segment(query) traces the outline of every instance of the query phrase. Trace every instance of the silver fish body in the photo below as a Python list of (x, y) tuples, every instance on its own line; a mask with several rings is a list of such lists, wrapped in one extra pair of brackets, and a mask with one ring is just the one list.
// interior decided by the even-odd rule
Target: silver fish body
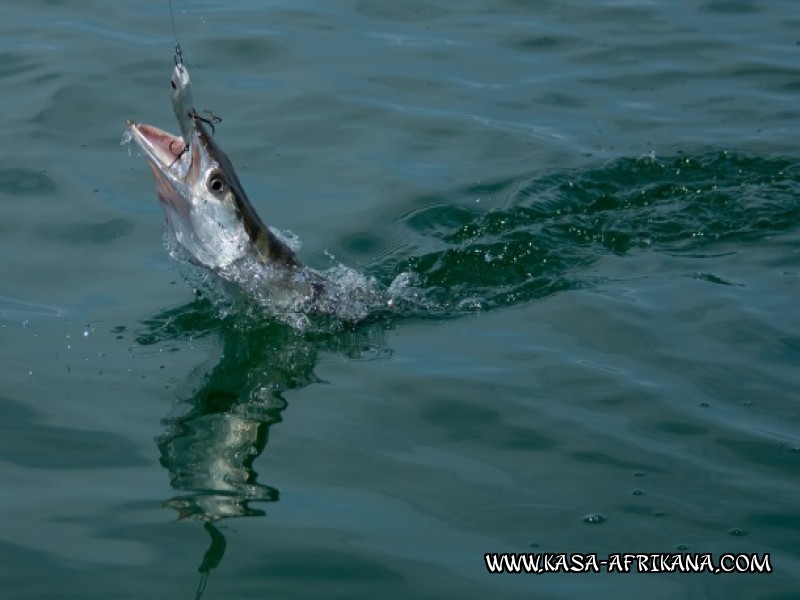
[(194, 120), (186, 151), (182, 139), (152, 126), (128, 121), (128, 129), (144, 154), (156, 181), (157, 195), (165, 211), (166, 218), (178, 241), (198, 263), (213, 269), (224, 267), (250, 253), (264, 260), (290, 266), (299, 265), (293, 251), (275, 236), (262, 221), (250, 203), (228, 158), (213, 140), (202, 123)]

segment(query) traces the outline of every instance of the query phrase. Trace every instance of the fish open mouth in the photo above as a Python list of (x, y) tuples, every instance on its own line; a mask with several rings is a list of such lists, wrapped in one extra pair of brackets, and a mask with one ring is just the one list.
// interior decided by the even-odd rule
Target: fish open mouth
[(127, 120), (127, 127), (133, 138), (145, 154), (148, 161), (152, 166), (157, 166), (161, 170), (168, 170), (182, 154), (184, 147), (184, 142), (182, 138), (171, 134), (151, 125), (137, 123), (131, 120)]
[(188, 196), (185, 190), (185, 178), (187, 174), (187, 167), (181, 159), (184, 154), (184, 142), (182, 138), (171, 134), (153, 126), (128, 120), (127, 128), (133, 139), (141, 149), (144, 155), (156, 181), (158, 198), (164, 205), (184, 215), (189, 213)]

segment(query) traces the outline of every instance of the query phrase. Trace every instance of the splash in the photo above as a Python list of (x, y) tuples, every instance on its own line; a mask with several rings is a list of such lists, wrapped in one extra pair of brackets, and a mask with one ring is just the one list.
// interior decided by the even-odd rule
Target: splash
[(126, 128), (124, 132), (120, 141), (120, 146), (127, 146), (128, 155), (131, 156), (131, 144), (133, 140), (130, 130)]
[[(171, 257), (176, 260), (183, 276), (197, 292), (210, 300), (221, 318), (235, 317), (244, 323), (269, 319), (276, 319), (300, 331), (319, 331), (336, 330), (361, 322), (392, 308), (392, 298), (376, 279), (339, 263), (323, 271), (306, 268), (288, 270), (280, 265), (266, 264), (254, 256), (247, 256), (217, 271), (212, 271), (196, 263), (178, 242), (170, 228), (165, 226), (164, 245)], [(299, 247), (299, 239), (280, 233), (281, 238), (292, 240), (292, 248)], [(313, 288), (319, 291), (312, 296), (307, 291)]]

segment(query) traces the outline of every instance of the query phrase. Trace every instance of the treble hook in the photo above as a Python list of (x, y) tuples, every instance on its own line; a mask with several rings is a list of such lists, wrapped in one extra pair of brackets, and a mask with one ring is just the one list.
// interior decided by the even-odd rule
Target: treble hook
[(215, 124), (222, 122), (222, 118), (218, 116), (209, 110), (202, 111), (210, 116), (207, 118), (202, 116), (195, 110), (193, 110), (192, 117), (195, 120), (199, 121), (208, 125), (211, 129), (211, 137), (215, 136)]
[[(189, 115), (194, 120), (207, 124), (211, 129), (211, 137), (215, 136), (215, 124), (220, 123), (223, 119), (207, 109), (203, 111), (209, 115), (208, 118), (201, 116), (194, 108), (192, 111)], [(189, 144), (185, 143), (180, 152), (176, 154), (173, 148), (176, 140), (172, 140), (169, 145), (169, 149), (175, 157), (175, 160), (170, 164), (170, 168), (182, 158), (185, 153), (189, 150)]]

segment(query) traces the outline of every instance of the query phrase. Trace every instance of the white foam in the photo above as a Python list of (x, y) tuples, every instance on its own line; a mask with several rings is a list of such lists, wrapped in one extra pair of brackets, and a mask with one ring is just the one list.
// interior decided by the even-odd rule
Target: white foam
[(171, 257), (177, 261), (182, 274), (193, 287), (213, 303), (222, 319), (234, 314), (254, 319), (275, 318), (299, 330), (340, 328), (344, 324), (362, 321), (375, 312), (386, 308), (386, 293), (375, 279), (343, 265), (339, 264), (320, 272), (307, 268), (287, 268), (282, 265), (265, 264), (254, 256), (248, 255), (221, 269), (213, 271), (197, 264), (177, 240), (171, 229), (168, 225), (165, 229), (164, 244)]
[(270, 226), (269, 228), (271, 232), (283, 242), (292, 250), (296, 252), (303, 246), (299, 236), (288, 230), (284, 231), (278, 229)]

